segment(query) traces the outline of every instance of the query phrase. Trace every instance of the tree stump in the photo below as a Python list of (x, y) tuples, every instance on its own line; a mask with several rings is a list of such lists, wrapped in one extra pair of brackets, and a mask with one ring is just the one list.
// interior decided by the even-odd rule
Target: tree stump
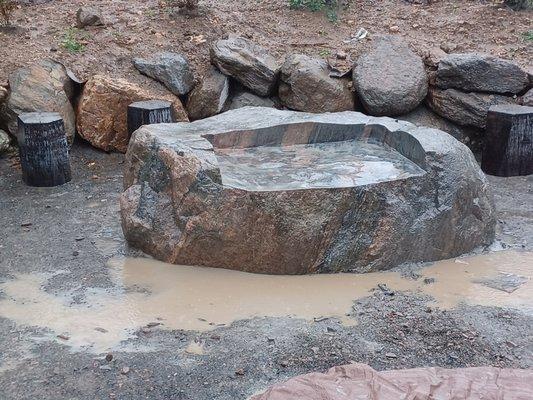
[(128, 106), (128, 114), (127, 119), (129, 136), (136, 130), (143, 125), (162, 123), (173, 123), (172, 114), (171, 102), (160, 100), (150, 100), (148, 101), (142, 101), (133, 103)]
[(509, 176), (528, 175), (533, 173), (533, 107), (514, 105), (496, 105), (491, 107), (488, 113), (484, 147), (482, 157), (482, 170), (488, 174), (499, 176)]
[(71, 180), (69, 149), (63, 120), (59, 114), (35, 112), (18, 115), (18, 138), (19, 150), (24, 182), (29, 186), (44, 187), (49, 187), (61, 185)]

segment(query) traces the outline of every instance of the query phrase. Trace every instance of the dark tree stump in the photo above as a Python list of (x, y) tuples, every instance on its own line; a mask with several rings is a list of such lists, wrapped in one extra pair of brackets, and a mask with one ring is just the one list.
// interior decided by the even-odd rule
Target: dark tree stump
[(36, 112), (21, 114), (18, 118), (18, 143), (24, 182), (29, 186), (46, 187), (58, 186), (70, 181), (71, 177), (69, 150), (63, 120), (58, 113), (44, 113)]
[(151, 100), (147, 101), (142, 101), (133, 103), (128, 106), (128, 114), (127, 119), (129, 136), (136, 130), (143, 125), (162, 123), (169, 123), (173, 122), (172, 117), (172, 113), (171, 102), (159, 100)]
[(533, 174), (533, 107), (514, 105), (497, 105), (491, 107), (488, 113), (484, 147), (482, 158), (482, 170), (488, 174), (499, 176), (513, 176)]

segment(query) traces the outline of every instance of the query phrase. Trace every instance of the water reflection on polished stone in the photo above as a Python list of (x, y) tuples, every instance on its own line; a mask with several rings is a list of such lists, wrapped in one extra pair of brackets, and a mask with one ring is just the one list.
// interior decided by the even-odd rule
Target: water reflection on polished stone
[(264, 146), (239, 149), (217, 149), (216, 151), (224, 186), (240, 189), (258, 191), (323, 188), (338, 188), (359, 186), (421, 175), (425, 172), (414, 163), (384, 144), (378, 144), (357, 140), (346, 141), (271, 147)]

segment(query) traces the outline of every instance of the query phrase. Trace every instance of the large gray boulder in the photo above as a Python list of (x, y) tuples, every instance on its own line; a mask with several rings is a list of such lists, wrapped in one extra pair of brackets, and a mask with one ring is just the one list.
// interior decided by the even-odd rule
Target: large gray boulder
[(317, 59), (301, 54), (294, 54), (287, 57), (281, 69), (281, 81), (279, 89), (279, 97), (283, 105), (294, 110), (317, 113), (326, 112), (332, 112), (354, 110), (354, 94), (349, 87), (349, 81), (346, 79), (333, 78), (329, 76), (329, 69), (327, 63), (323, 60)]
[(190, 123), (146, 125), (133, 134), (126, 156), (123, 193), (120, 200), (123, 232), (129, 243), (160, 260), (178, 264), (200, 265), (271, 274), (293, 274), (347, 271), (363, 272), (387, 269), (405, 262), (418, 262), (452, 258), (480, 246), (490, 244), (494, 237), (495, 214), (488, 184), (470, 150), (447, 133), (388, 118), (376, 118), (353, 112), (311, 114), (265, 108), (247, 107)]
[(74, 82), (69, 78), (67, 70), (62, 64), (52, 60), (46, 59), (38, 63), (17, 70), (9, 76), (9, 83), (10, 89), (9, 94), (1, 111), (1, 116), (7, 122), (8, 130), (11, 135), (16, 136), (17, 130), (17, 116), (23, 113), (43, 111), (48, 112), (58, 112), (64, 120), (66, 134), (69, 144), (73, 142), (76, 130), (75, 123), (75, 114), (72, 102), (76, 91)]
[(428, 79), (422, 58), (411, 51), (407, 44), (397, 37), (391, 36), (378, 36), (373, 41), (370, 48), (358, 59), (353, 71), (353, 80), (355, 89), (366, 110), (372, 115), (385, 116), (394, 116), (407, 113), (415, 109), (426, 96), (428, 88)]
[(443, 89), (453, 88), (468, 92), (484, 92), (506, 94), (518, 94), (525, 90), (529, 84), (528, 74), (517, 65), (505, 60), (491, 56), (473, 53), (467, 53), (465, 54), (451, 54), (439, 61), (435, 82), (437, 86)]
[(495, 94), (473, 93), (475, 92), (467, 93), (454, 89), (447, 89), (443, 90), (432, 87), (429, 91), (427, 99), (428, 105), (438, 114), (462, 126), (472, 126), (480, 128), (485, 128), (489, 109), (492, 105), (501, 104), (513, 104), (517, 101), (510, 97)]
[(243, 85), (259, 95), (264, 96), (270, 95), (276, 87), (279, 75), (280, 65), (277, 60), (268, 53), (267, 50), (247, 39), (240, 37), (234, 37), (226, 40), (219, 40), (214, 43), (211, 48), (211, 61), (219, 70), (235, 79)]
[(162, 83), (173, 93), (178, 96), (182, 96), (190, 92), (194, 85), (194, 75), (187, 59), (180, 54), (168, 52), (164, 52), (153, 55), (150, 59), (136, 58), (133, 61), (135, 67), (142, 73)]
[(191, 120), (195, 120), (209, 117), (217, 114), (221, 112), (227, 102), (229, 94), (229, 78), (212, 67), (206, 74), (201, 82), (190, 94), (186, 106), (188, 115)]

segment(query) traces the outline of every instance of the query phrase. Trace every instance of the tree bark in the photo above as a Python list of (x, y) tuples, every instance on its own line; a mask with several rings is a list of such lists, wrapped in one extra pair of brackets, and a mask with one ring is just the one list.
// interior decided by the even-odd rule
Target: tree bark
[(488, 174), (499, 176), (513, 176), (533, 174), (533, 107), (514, 105), (497, 105), (491, 107), (488, 114), (483, 153), (482, 158), (482, 170)]
[(71, 180), (71, 175), (69, 151), (63, 120), (58, 113), (22, 113), (18, 118), (18, 142), (24, 182), (29, 186), (44, 187), (49, 187), (61, 185)]

